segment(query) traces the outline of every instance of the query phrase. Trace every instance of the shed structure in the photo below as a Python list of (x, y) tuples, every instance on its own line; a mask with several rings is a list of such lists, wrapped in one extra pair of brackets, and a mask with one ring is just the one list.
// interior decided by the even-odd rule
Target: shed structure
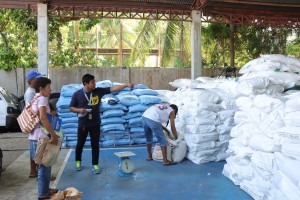
[(30, 11), (30, 15), (38, 17), (38, 67), (40, 72), (48, 74), (48, 17), (64, 17), (73, 19), (86, 18), (110, 18), (133, 19), (156, 20), (181, 21), (191, 21), (191, 26), (192, 78), (201, 77), (201, 65), (202, 61), (201, 54), (201, 22), (217, 23), (236, 24), (250, 26), (259, 26), (285, 28), (296, 29), (300, 28), (300, 0), (113, 0), (38, 0), (0, 0), (0, 8), (27, 9)]

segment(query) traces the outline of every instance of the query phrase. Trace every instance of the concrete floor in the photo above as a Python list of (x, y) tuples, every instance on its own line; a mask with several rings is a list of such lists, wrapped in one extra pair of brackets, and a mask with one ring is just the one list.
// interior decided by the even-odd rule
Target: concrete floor
[[(83, 192), (83, 199), (102, 199), (100, 200), (128, 199), (132, 200), (139, 199), (151, 200), (158, 199), (170, 199), (174, 200), (178, 199), (217, 200), (247, 200), (252, 198), (229, 180), (221, 174), (223, 168), (224, 162), (212, 163), (197, 165), (187, 160), (173, 166), (163, 166), (161, 163), (153, 161), (146, 161), (146, 151), (145, 147), (133, 147), (118, 149), (113, 148), (105, 149), (101, 149), (100, 156), (100, 166), (103, 172), (99, 175), (93, 174), (91, 170), (91, 151), (88, 149), (83, 151), (83, 170), (79, 172), (74, 171), (74, 150), (64, 149), (60, 152), (57, 163), (52, 168), (52, 174), (59, 178), (50, 184), (51, 187), (63, 190), (69, 187), (74, 187)], [(37, 179), (28, 179), (29, 165), (29, 151), (26, 151), (9, 165), (5, 169), (0, 180), (0, 200), (20, 200), (37, 199)], [(131, 158), (135, 165), (135, 170), (133, 176), (129, 177), (119, 177), (117, 173), (118, 165), (118, 158), (113, 153), (120, 151), (132, 151), (137, 155)]]
[[(74, 187), (83, 193), (83, 199), (116, 200), (122, 199), (135, 200), (145, 199), (145, 200), (168, 199), (177, 200), (181, 199), (198, 200), (247, 200), (252, 198), (246, 193), (224, 176), (222, 174), (223, 167), (226, 162), (213, 162), (200, 165), (197, 165), (188, 160), (182, 162), (172, 166), (164, 166), (160, 163), (155, 161), (146, 161), (147, 155), (145, 147), (132, 147), (128, 148), (119, 148), (101, 149), (100, 154), (100, 166), (103, 172), (99, 175), (93, 174), (91, 170), (91, 151), (86, 149), (83, 153), (83, 170), (78, 172), (74, 170), (75, 163), (74, 158), (74, 150), (72, 152), (59, 181), (56, 188), (63, 190), (69, 187)], [(113, 153), (121, 151), (131, 151), (137, 155), (130, 158), (135, 164), (134, 174), (130, 177), (121, 177), (117, 175), (118, 163), (118, 157)]]
[[(29, 170), (29, 151), (27, 150), (10, 164), (6, 167), (4, 173), (3, 171), (0, 180), (0, 200), (28, 200), (37, 199), (37, 178), (28, 178)], [(66, 161), (68, 161), (64, 159), (72, 152), (68, 149), (63, 149), (60, 153), (56, 164), (52, 168), (52, 175), (58, 176), (61, 174)], [(50, 183), (50, 187), (54, 188), (59, 180)], [(5, 154), (8, 155), (10, 154)]]

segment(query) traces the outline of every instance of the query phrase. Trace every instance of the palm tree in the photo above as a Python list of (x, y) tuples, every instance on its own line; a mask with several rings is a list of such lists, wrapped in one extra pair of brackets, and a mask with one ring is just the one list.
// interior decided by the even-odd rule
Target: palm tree
[(146, 58), (149, 54), (150, 49), (156, 46), (158, 50), (158, 57), (161, 68), (162, 67), (174, 66), (174, 60), (178, 57), (177, 52), (179, 48), (179, 58), (181, 59), (182, 65), (189, 66), (190, 64), (189, 60), (190, 44), (190, 33), (186, 34), (189, 30), (189, 26), (186, 25), (187, 23), (172, 21), (170, 22), (154, 21), (149, 20), (145, 22), (141, 21), (139, 26), (136, 28), (142, 28), (135, 42), (131, 55), (131, 62), (133, 65), (140, 65), (145, 66), (145, 62)]

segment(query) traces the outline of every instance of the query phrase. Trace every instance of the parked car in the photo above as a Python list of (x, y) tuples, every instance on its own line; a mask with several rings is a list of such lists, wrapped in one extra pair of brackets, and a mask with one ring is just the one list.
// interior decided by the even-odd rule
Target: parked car
[(17, 118), (20, 114), (21, 113), (17, 97), (2, 87), (0, 87), (0, 129), (8, 130), (19, 131), (20, 129), (17, 120)]

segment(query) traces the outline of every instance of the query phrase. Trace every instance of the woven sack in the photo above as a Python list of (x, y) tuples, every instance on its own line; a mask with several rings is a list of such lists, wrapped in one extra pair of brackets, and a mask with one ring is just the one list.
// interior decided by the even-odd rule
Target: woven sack
[(45, 149), (46, 146), (49, 141), (49, 139), (41, 139), (38, 141), (37, 148), (35, 155), (34, 160), (36, 164), (42, 164), (42, 160)]
[(44, 151), (42, 159), (42, 164), (46, 167), (48, 167), (54, 165), (56, 163), (59, 152), (61, 147), (61, 144), (62, 142), (60, 138), (58, 140), (58, 144), (56, 145), (52, 144), (48, 142), (47, 143), (45, 148)]

